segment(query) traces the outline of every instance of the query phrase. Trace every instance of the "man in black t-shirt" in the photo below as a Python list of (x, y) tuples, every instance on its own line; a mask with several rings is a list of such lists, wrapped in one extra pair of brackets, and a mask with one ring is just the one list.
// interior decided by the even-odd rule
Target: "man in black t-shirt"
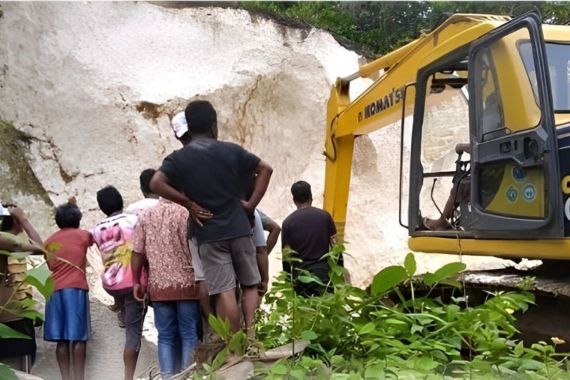
[[(257, 285), (261, 282), (256, 260), (256, 253), (251, 234), (252, 229), (248, 218), (264, 195), (272, 173), (270, 166), (238, 145), (217, 140), (217, 113), (208, 101), (194, 101), (189, 103), (185, 111), (186, 119), (192, 139), (184, 148), (174, 152), (165, 158), (161, 167), (151, 181), (151, 189), (158, 195), (185, 206), (189, 211), (193, 221), (192, 234), (197, 240), (209, 294), (214, 296), (215, 310), (220, 317), (228, 319), (234, 333), (240, 329), (240, 315), (235, 293), (236, 277), (242, 289), (242, 309), (247, 329), (251, 328), (258, 301)], [(248, 200), (242, 200), (246, 179), (256, 177), (252, 193)]]
[[(322, 256), (329, 252), (335, 242), (336, 229), (332, 217), (325, 211), (312, 206), (312, 196), (310, 184), (304, 181), (298, 181), (292, 185), (291, 192), (297, 209), (284, 220), (282, 227), (282, 245), (284, 250), (288, 248), (296, 252), (298, 258), (303, 259), (302, 263), (283, 261), (283, 271), (290, 272), (293, 266), (294, 278), (297, 274), (294, 268), (301, 268), (309, 271), (317, 276), (325, 285), (329, 280), (329, 266), (326, 259), (320, 260)], [(295, 281), (294, 286), (297, 293), (307, 296), (318, 295), (324, 290), (313, 283), (305, 284)]]

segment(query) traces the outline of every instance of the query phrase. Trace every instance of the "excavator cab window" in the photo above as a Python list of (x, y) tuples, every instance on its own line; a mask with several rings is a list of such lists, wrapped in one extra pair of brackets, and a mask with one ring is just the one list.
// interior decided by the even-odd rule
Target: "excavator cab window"
[[(469, 199), (463, 196), (465, 192), (452, 191), (457, 184), (464, 188), (468, 182), (468, 173), (469, 161), (467, 155), (459, 157), (456, 151), (456, 146), (467, 143), (469, 134), (469, 110), (467, 93), (468, 73), (466, 56), (434, 63), (434, 67), (421, 76), (419, 80), (425, 92), (420, 96), (424, 99), (415, 101), (421, 103), (420, 117), (421, 127), (421, 140), (419, 151), (411, 154), (418, 155), (421, 171), (421, 183), (419, 191), (418, 212), (421, 217), (420, 224), (425, 221), (426, 225), (421, 227), (440, 231), (457, 229), (462, 230), (460, 204), (467, 205)], [(409, 194), (415, 194), (412, 189)]]
[[(504, 24), (472, 43), (459, 48), (429, 65), (418, 72), (410, 168), (409, 233), (413, 236), (432, 236), (453, 237), (458, 236), (492, 238), (542, 238), (563, 236), (563, 225), (561, 200), (557, 190), (559, 183), (557, 143), (554, 127), (554, 117), (540, 19), (534, 14), (528, 14)], [(455, 147), (468, 145), (469, 160), (457, 156)]]
[(484, 36), (471, 47), (469, 58), (470, 65), (469, 81), (470, 140), (473, 153), (471, 159), (471, 209), (466, 227), (478, 237), (489, 238), (544, 238), (562, 236), (560, 195), (557, 191), (559, 179), (556, 135), (554, 128), (554, 119), (544, 42), (542, 38), (540, 21), (536, 15), (529, 14), (505, 24)]

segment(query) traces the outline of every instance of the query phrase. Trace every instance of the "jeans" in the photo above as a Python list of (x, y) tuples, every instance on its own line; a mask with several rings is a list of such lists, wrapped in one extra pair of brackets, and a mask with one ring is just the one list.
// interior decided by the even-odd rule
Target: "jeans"
[(155, 321), (155, 325), (158, 331), (158, 355), (161, 372), (163, 379), (167, 379), (177, 373), (182, 369), (186, 368), (191, 364), (194, 351), (197, 344), (200, 315), (199, 302), (192, 300), (185, 300), (183, 301), (163, 301), (153, 302)]

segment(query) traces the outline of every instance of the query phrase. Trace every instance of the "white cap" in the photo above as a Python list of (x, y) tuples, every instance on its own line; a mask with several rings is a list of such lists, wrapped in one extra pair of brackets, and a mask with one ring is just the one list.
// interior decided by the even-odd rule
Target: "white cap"
[(0, 206), (0, 217), (5, 216), (9, 216), (10, 214), (7, 208), (6, 208), (1, 205)]
[(171, 124), (176, 137), (181, 138), (187, 131), (188, 133), (188, 126), (184, 112), (179, 112), (179, 113), (175, 115), (172, 119)]

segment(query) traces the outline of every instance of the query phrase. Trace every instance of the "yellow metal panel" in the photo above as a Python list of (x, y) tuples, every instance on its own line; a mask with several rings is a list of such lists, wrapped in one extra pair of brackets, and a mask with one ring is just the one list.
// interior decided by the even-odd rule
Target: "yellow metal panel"
[(514, 173), (515, 165), (508, 163), (505, 167), (500, 185), (492, 200), (484, 210), (487, 212), (507, 216), (514, 216), (536, 218), (543, 218), (545, 214), (544, 167), (527, 168), (524, 178), (518, 178)]
[(570, 259), (570, 239), (550, 240), (484, 240), (447, 238), (435, 237), (413, 237), (408, 240), (408, 246), (412, 251), (430, 253), (460, 254), (483, 256), (494, 256), (518, 258), (522, 257), (532, 259), (555, 259), (566, 260)]
[(497, 77), (503, 109), (505, 126), (512, 132), (519, 131), (535, 127), (540, 123), (541, 113), (537, 99), (529, 94), (535, 94), (531, 84), (531, 78), (536, 88), (536, 76), (534, 72), (528, 74), (525, 68), (524, 63), (517, 47), (519, 43), (530, 41), (530, 35), (528, 30), (524, 28), (507, 36), (491, 45), (492, 56), (496, 67)]

